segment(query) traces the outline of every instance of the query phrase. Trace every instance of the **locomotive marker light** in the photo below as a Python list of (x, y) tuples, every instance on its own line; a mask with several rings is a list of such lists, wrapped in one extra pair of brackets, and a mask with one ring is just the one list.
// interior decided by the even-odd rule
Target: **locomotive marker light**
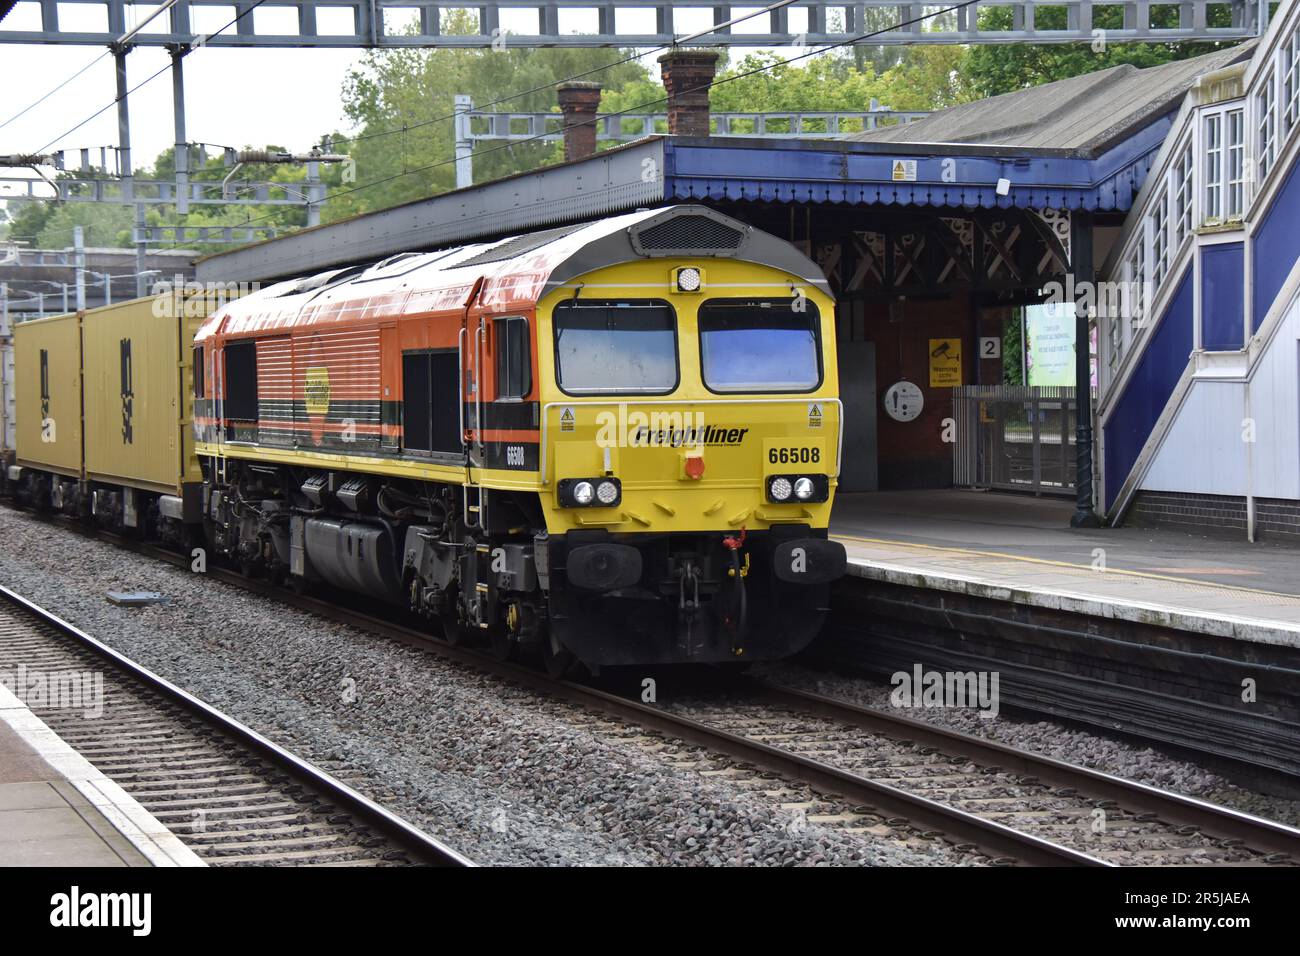
[(703, 271), (697, 267), (683, 267), (676, 270), (676, 277), (675, 286), (678, 292), (689, 293), (701, 292), (703, 285)]
[(581, 505), (587, 505), (592, 502), (594, 495), (594, 489), (591, 483), (587, 481), (581, 481), (574, 485), (572, 494), (575, 502)]
[(810, 499), (813, 495), (815, 491), (814, 483), (808, 477), (799, 477), (794, 484), (794, 493), (797, 498), (805, 501)]

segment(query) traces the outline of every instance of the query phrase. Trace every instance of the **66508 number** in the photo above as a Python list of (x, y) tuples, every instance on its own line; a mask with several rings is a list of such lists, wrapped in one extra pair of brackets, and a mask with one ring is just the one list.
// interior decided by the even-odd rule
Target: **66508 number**
[(820, 462), (820, 447), (799, 447), (795, 448), (773, 447), (768, 450), (769, 464), (816, 464)]

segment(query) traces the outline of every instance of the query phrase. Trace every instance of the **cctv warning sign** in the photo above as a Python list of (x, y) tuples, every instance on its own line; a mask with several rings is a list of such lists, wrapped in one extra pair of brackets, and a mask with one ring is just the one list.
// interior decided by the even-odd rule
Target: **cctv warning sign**
[(958, 338), (933, 338), (928, 340), (929, 348), (929, 387), (934, 388), (954, 387), (962, 385), (962, 340)]

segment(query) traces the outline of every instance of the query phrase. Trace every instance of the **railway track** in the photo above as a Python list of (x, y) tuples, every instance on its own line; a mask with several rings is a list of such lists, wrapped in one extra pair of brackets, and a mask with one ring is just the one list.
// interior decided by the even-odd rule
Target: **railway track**
[(383, 866), (406, 865), (469, 866), (468, 859), (392, 814), (335, 777), (292, 754), (7, 588), (0, 587), (0, 670), (15, 674), (21, 664), (27, 675), (102, 674), (93, 710), (60, 706), (58, 700), (33, 701), (28, 705), (49, 727), (132, 796), (209, 865)]
[[(421, 629), (256, 581), (222, 568), (208, 568), (209, 576), (342, 623), (404, 642), (572, 704), (624, 726), (624, 736), (695, 769), (752, 776), (754, 785), (780, 797), (783, 781), (795, 782), (832, 799), (827, 812), (808, 815), (808, 822), (946, 841), (1000, 864), (1107, 866), (1177, 864), (1220, 865), (1281, 864), (1300, 862), (1300, 830), (1184, 796), (894, 714), (749, 679), (729, 688), (731, 700), (652, 705), (587, 684), (558, 680), (532, 668), (495, 660), (487, 652), (437, 641)], [(131, 546), (185, 568), (189, 559), (161, 547)], [(687, 748), (664, 748), (664, 739), (683, 741)]]
[[(1280, 864), (1300, 861), (1300, 831), (1285, 825), (902, 716), (745, 678), (742, 698), (704, 707), (656, 706), (583, 683), (554, 679), (533, 668), (497, 661), (484, 651), (439, 642), (421, 630), (315, 598), (296, 595), (219, 569), (221, 579), (352, 626), (400, 640), (623, 723), (660, 736), (642, 742), (657, 751), (666, 737), (690, 745), (678, 754), (684, 767), (753, 776), (756, 786), (780, 793), (779, 780), (797, 782), (841, 801), (840, 807), (807, 816), (808, 821), (876, 832), (908, 831), (925, 839), (944, 838), (995, 863), (1043, 865)], [(729, 757), (732, 769), (709, 763), (709, 754)]]
[(704, 724), (867, 777), (879, 784), (994, 822), (1090, 857), (1092, 862), (1120, 865), (1236, 865), (1300, 863), (1300, 830), (1193, 798), (889, 712), (872, 709), (801, 690), (745, 678), (735, 700), (675, 704), (673, 709)]

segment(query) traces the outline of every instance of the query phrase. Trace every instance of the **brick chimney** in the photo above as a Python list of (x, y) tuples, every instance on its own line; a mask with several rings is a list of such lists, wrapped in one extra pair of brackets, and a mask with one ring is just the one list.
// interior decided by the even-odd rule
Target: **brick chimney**
[(659, 57), (663, 82), (668, 98), (668, 119), (669, 133), (673, 135), (706, 137), (710, 135), (709, 85), (714, 79), (719, 58), (719, 52), (703, 50), (674, 50)]
[(564, 155), (566, 161), (580, 159), (595, 153), (597, 145), (597, 131), (595, 119), (601, 96), (601, 87), (599, 83), (570, 81), (557, 86), (558, 101), (563, 117)]

